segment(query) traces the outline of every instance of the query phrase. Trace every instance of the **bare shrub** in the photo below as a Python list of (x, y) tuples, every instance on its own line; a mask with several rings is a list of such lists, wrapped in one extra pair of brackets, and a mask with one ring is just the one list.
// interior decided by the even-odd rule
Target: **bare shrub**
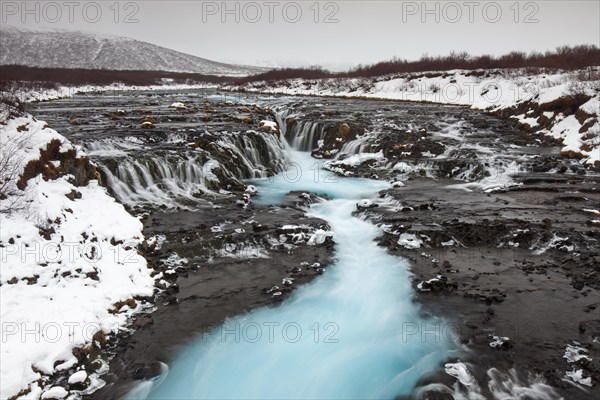
[(15, 140), (0, 146), (0, 213), (7, 214), (25, 210), (28, 205), (26, 191), (22, 190), (17, 186), (24, 162), (21, 149), (28, 147), (30, 137), (26, 134), (24, 134), (16, 140)]
[(23, 88), (21, 84), (17, 82), (11, 82), (0, 85), (0, 123), (3, 123), (12, 116), (18, 116), (23, 114), (26, 110), (26, 105), (20, 98), (20, 94)]
[(509, 74), (515, 74), (518, 69), (524, 68), (526, 74), (541, 73), (557, 70), (575, 70), (600, 65), (600, 49), (594, 45), (581, 45), (577, 46), (561, 46), (554, 51), (525, 53), (516, 51), (498, 57), (489, 55), (472, 56), (464, 52), (452, 52), (448, 55), (433, 57), (425, 54), (419, 60), (413, 61), (397, 58), (368, 65), (360, 65), (350, 71), (334, 73), (318, 68), (294, 68), (278, 69), (257, 75), (241, 78), (233, 82), (237, 84), (259, 81), (270, 81), (301, 78), (307, 79), (369, 77), (405, 73), (415, 73), (429, 71), (447, 71), (456, 69), (469, 70), (481, 70), (500, 69)]
[(191, 73), (183, 73), (160, 71), (126, 71), (81, 69), (47, 68), (32, 67), (20, 65), (1, 65), (0, 70), (0, 85), (5, 85), (11, 82), (16, 81), (29, 86), (33, 89), (55, 89), (57, 84), (78, 86), (83, 85), (108, 85), (116, 83), (145, 86), (150, 85), (163, 84), (165, 79), (170, 79), (174, 83), (184, 83), (188, 82), (199, 83), (222, 83), (231, 79), (226, 77)]

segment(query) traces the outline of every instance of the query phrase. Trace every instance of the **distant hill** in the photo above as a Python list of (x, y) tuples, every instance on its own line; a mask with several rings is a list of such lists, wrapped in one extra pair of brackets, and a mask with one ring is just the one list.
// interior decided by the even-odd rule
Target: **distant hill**
[(40, 68), (133, 71), (163, 71), (225, 76), (244, 76), (264, 72), (266, 68), (221, 63), (183, 53), (141, 41), (123, 37), (93, 34), (75, 31), (57, 30), (33, 30), (10, 27), (0, 29), (0, 65), (22, 65)]

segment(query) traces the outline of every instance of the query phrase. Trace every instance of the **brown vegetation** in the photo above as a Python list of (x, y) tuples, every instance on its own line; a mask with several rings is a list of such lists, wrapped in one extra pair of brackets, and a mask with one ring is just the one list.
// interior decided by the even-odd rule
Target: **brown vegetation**
[[(419, 60), (413, 61), (397, 58), (365, 66), (360, 65), (349, 71), (334, 73), (317, 66), (308, 68), (290, 68), (276, 69), (263, 73), (238, 79), (227, 77), (189, 73), (183, 73), (156, 71), (122, 71), (75, 69), (42, 68), (13, 65), (0, 66), (0, 91), (6, 91), (11, 82), (35, 82), (36, 87), (44, 89), (53, 88), (58, 84), (67, 85), (109, 85), (115, 83), (130, 85), (146, 86), (164, 83), (166, 79), (173, 83), (206, 83), (223, 84), (230, 83), (239, 84), (262, 81), (273, 81), (299, 78), (308, 79), (370, 77), (398, 73), (409, 73), (431, 71), (446, 71), (456, 69), (464, 70), (526, 68), (531, 73), (538, 73), (542, 69), (552, 69), (573, 70), (600, 65), (600, 49), (594, 45), (580, 45), (575, 47), (565, 46), (558, 47), (555, 51), (525, 53), (516, 51), (498, 57), (489, 55), (472, 56), (465, 52), (452, 52), (448, 55), (435, 57), (424, 55)], [(581, 80), (590, 80), (586, 72)], [(597, 72), (588, 72), (597, 76)]]
[(114, 314), (116, 314), (125, 306), (129, 307), (130, 309), (134, 309), (138, 306), (134, 298), (128, 298), (127, 300), (121, 301), (116, 302), (113, 306), (109, 311), (109, 313)]
[(24, 82), (36, 82), (36, 87), (47, 89), (54, 88), (56, 84), (71, 85), (109, 85), (115, 83), (143, 86), (154, 85), (164, 83), (163, 79), (167, 79), (174, 83), (224, 83), (231, 78), (191, 73), (184, 73), (153, 71), (122, 71), (75, 69), (42, 68), (14, 65), (2, 65), (0, 69), (0, 91), (4, 91), (13, 81)]
[[(433, 57), (425, 55), (415, 62), (397, 58), (366, 66), (359, 66), (347, 72), (333, 73), (317, 67), (305, 69), (295, 68), (278, 69), (236, 80), (237, 84), (252, 82), (301, 78), (308, 79), (337, 78), (370, 77), (398, 73), (407, 73), (431, 71), (445, 71), (457, 69), (471, 70), (484, 69), (495, 69), (526, 68), (531, 73), (538, 73), (542, 69), (555, 69), (568, 70), (583, 69), (587, 67), (600, 65), (600, 49), (594, 45), (581, 45), (573, 47), (565, 46), (558, 47), (555, 51), (525, 53), (516, 51), (497, 57), (489, 55), (471, 56), (465, 52), (458, 53), (452, 52), (446, 56)], [(581, 79), (588, 79), (584, 75)]]
[[(16, 184), (18, 189), (24, 190), (29, 180), (39, 175), (41, 175), (44, 180), (55, 179), (66, 174), (72, 174), (74, 177), (74, 184), (78, 186), (85, 186), (91, 179), (101, 180), (100, 175), (96, 169), (89, 161), (86, 157), (77, 157), (75, 149), (71, 149), (65, 152), (59, 152), (62, 143), (57, 139), (54, 139), (47, 144), (46, 148), (40, 151), (40, 157), (27, 163), (24, 168), (23, 171)], [(55, 166), (51, 161), (60, 161), (59, 166)]]

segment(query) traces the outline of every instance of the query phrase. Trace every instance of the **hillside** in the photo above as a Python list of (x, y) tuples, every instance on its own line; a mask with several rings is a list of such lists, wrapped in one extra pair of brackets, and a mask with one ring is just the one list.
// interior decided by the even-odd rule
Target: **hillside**
[(9, 27), (0, 30), (0, 65), (25, 65), (30, 67), (51, 68), (133, 71), (162, 71), (227, 76), (243, 76), (265, 71), (262, 68), (221, 63), (179, 52), (152, 44), (123, 37), (91, 34), (82, 32), (59, 30), (31, 30)]

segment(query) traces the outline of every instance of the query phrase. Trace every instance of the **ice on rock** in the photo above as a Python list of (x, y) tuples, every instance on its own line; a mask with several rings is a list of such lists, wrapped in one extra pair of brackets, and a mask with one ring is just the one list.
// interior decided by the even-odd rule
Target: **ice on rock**
[(572, 380), (574, 382), (590, 387), (592, 386), (592, 382), (591, 377), (585, 377), (583, 376), (583, 372), (582, 368), (577, 370), (569, 371), (566, 372), (566, 376)]
[[(591, 361), (592, 359), (588, 354), (589, 350), (581, 346), (579, 342), (574, 342), (574, 344), (570, 344), (566, 346), (565, 351), (563, 358), (567, 360), (569, 364), (576, 363), (582, 360)], [(587, 386), (592, 386), (592, 381), (591, 377), (584, 377), (582, 369), (574, 369), (565, 373), (565, 377), (576, 383)]]
[(592, 359), (587, 355), (588, 351), (587, 349), (582, 347), (578, 345), (580, 343), (576, 343), (573, 345), (567, 345), (565, 351), (563, 358), (564, 358), (570, 363), (574, 363), (579, 361), (583, 359), (590, 360)]
[(508, 337), (494, 336), (492, 337), (493, 341), (489, 343), (490, 347), (495, 348), (500, 348), (504, 347), (508, 344), (510, 343), (510, 339)]
[(309, 245), (319, 245), (324, 243), (327, 238), (327, 237), (331, 237), (333, 236), (333, 232), (329, 231), (325, 231), (321, 229), (319, 229), (313, 234), (312, 234), (307, 243)]
[(460, 362), (455, 363), (449, 363), (445, 364), (445, 372), (451, 376), (455, 377), (460, 383), (466, 386), (470, 386), (476, 383), (474, 377), (467, 368), (466, 365)]

